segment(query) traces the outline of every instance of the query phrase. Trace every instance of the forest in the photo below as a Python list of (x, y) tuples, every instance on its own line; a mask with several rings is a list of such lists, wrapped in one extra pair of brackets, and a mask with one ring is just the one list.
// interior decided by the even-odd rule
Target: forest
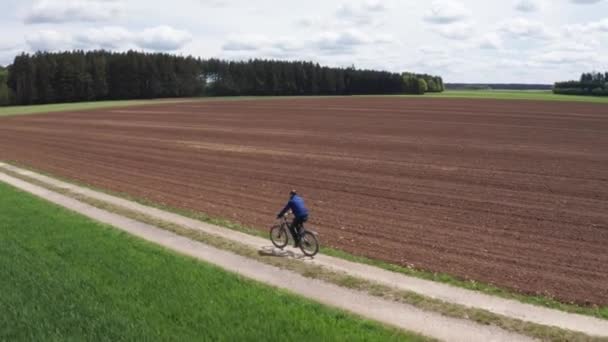
[(300, 61), (283, 61), (254, 59), (246, 61), (232, 61), (216, 59), (202, 59), (189, 56), (180, 56), (161, 53), (147, 53), (134, 51), (114, 52), (101, 50), (93, 51), (40, 52), (33, 54), (21, 54), (15, 57), (14, 62), (6, 68), (0, 68), (0, 105), (16, 104), (21, 105), (86, 101), (211, 96), (345, 95), (382, 94), (423, 94), (427, 92), (440, 92), (444, 90), (443, 80), (439, 76), (360, 69), (354, 67), (342, 68), (322, 66), (317, 63)]
[(599, 96), (608, 96), (608, 72), (603, 73), (597, 72), (593, 72), (589, 73), (583, 73), (578, 81), (574, 81), (558, 82), (554, 84), (553, 91), (555, 94), (574, 95)]

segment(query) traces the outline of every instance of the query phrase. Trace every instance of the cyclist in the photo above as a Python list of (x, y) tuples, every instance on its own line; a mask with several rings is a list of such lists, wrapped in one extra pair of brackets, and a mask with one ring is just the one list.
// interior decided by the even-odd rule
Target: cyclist
[(287, 211), (291, 210), (294, 214), (294, 218), (292, 223), (289, 228), (294, 238), (295, 242), (294, 247), (299, 247), (300, 241), (300, 232), (304, 223), (308, 220), (308, 210), (305, 205), (302, 197), (297, 194), (296, 190), (292, 190), (290, 193), (290, 198), (289, 200), (281, 212), (277, 215), (277, 219), (280, 219)]

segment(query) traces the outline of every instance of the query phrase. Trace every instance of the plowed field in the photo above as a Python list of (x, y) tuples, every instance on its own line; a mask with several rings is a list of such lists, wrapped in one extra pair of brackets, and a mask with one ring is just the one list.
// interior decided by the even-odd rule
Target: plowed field
[(310, 225), (320, 232), (322, 243), (359, 255), (489, 283), (523, 292), (549, 295), (565, 301), (608, 305), (608, 106), (599, 104), (480, 100), (463, 100), (379, 97), (198, 102), (4, 118), (0, 119), (0, 157), (102, 188), (125, 193), (175, 207), (193, 209), (265, 230), (284, 203), (291, 188), (298, 188), (313, 211)]

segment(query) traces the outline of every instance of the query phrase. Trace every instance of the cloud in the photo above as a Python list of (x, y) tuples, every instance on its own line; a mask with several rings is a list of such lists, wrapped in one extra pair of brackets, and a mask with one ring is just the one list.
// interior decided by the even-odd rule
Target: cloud
[(222, 45), (222, 51), (232, 56), (241, 56), (245, 53), (253, 54), (257, 56), (265, 57), (269, 56), (283, 58), (291, 57), (301, 59), (307, 56), (336, 56), (353, 54), (357, 48), (365, 46), (379, 46), (396, 42), (392, 36), (384, 34), (379, 34), (373, 35), (361, 30), (353, 29), (346, 30), (326, 31), (311, 36), (307, 39), (297, 39), (293, 37), (272, 37), (257, 35), (234, 37), (230, 39)]
[(499, 34), (495, 33), (488, 33), (483, 36), (480, 39), (478, 44), (480, 48), (488, 50), (497, 50), (502, 49), (503, 45), (503, 43), (502, 39)]
[(243, 35), (245, 36), (231, 37), (223, 44), (222, 49), (225, 51), (252, 51), (259, 50), (267, 46), (271, 43), (270, 39), (262, 35)]
[(599, 40), (589, 37), (582, 36), (571, 39), (567, 39), (559, 40), (545, 47), (545, 50), (550, 51), (557, 51), (580, 52), (599, 51), (601, 47), (601, 44)]
[(570, 39), (557, 40), (550, 44), (545, 46), (537, 53), (528, 59), (545, 65), (562, 67), (571, 66), (583, 69), (590, 68), (601, 65), (606, 65), (605, 58), (602, 57), (603, 53), (601, 49), (602, 45), (600, 41), (591, 37), (583, 36)]
[(335, 32), (325, 32), (313, 40), (312, 45), (315, 46), (323, 52), (331, 54), (343, 54), (350, 53), (357, 47), (365, 45), (385, 44), (393, 42), (393, 38), (387, 35), (377, 35), (373, 36), (359, 30), (353, 29)]
[(608, 33), (608, 18), (598, 21), (585, 24), (579, 24), (571, 25), (567, 26), (565, 30), (567, 35), (576, 36), (581, 34), (600, 33)]
[(42, 30), (35, 33), (26, 36), (26, 42), (29, 47), (34, 51), (53, 51), (64, 50), (69, 49), (72, 45), (73, 41), (72, 37), (68, 34), (64, 33), (54, 30)]
[(146, 29), (135, 36), (135, 42), (139, 47), (157, 51), (173, 51), (181, 48), (192, 40), (192, 35), (186, 31), (175, 29), (169, 26), (164, 25)]
[(366, 44), (368, 42), (368, 38), (363, 33), (356, 31), (351, 31), (347, 32), (327, 32), (322, 34), (316, 39), (315, 43), (321, 50), (330, 51), (342, 51), (346, 52), (351, 50), (354, 46)]
[(440, 25), (433, 30), (445, 38), (453, 40), (465, 40), (469, 39), (473, 36), (474, 32), (474, 28), (472, 23), (468, 22), (460, 22), (447, 25)]
[(598, 3), (604, 0), (571, 0), (572, 3), (579, 4), (584, 4), (582, 5), (589, 4), (593, 4)]
[(537, 62), (545, 64), (585, 64), (596, 63), (600, 61), (600, 57), (597, 53), (593, 52), (586, 52), (564, 51), (552, 51), (533, 56), (531, 60)]
[(536, 12), (540, 10), (541, 6), (538, 0), (520, 0), (517, 4), (515, 8), (517, 11), (529, 13), (534, 12)]
[(443, 47), (433, 46), (422, 46), (417, 50), (421, 53), (425, 55), (442, 56), (446, 56), (449, 54), (449, 50)]
[(1, 38), (0, 39), (0, 52), (4, 52), (16, 50), (21, 44), (16, 41), (17, 40), (11, 39), (6, 39), (9, 37), (3, 37)]
[(299, 51), (303, 51), (304, 47), (302, 44), (299, 44), (295, 42), (297, 40), (286, 38), (279, 38), (278, 40), (272, 43), (271, 48), (283, 54), (289, 54), (294, 53)]
[(335, 17), (339, 20), (341, 20), (359, 25), (367, 25), (373, 23), (373, 16), (379, 13), (386, 11), (385, 5), (381, 2), (377, 1), (367, 2), (362, 5), (357, 6), (350, 3), (342, 5), (335, 13)]
[(467, 19), (471, 16), (471, 12), (463, 5), (461, 3), (454, 0), (436, 0), (431, 3), (431, 8), (424, 18), (426, 21), (439, 24), (449, 24), (458, 22), (463, 21)]
[(224, 0), (199, 0), (199, 1), (203, 6), (213, 8), (223, 8), (228, 6), (229, 2), (230, 1)]
[(106, 21), (114, 19), (122, 13), (123, 7), (122, 3), (116, 1), (92, 0), (38, 0), (30, 9), (25, 18), (25, 22), (29, 24), (52, 23), (81, 22), (91, 22)]
[(74, 35), (74, 40), (77, 46), (84, 48), (92, 48), (115, 49), (127, 46), (133, 42), (134, 34), (122, 27), (101, 27), (103, 28), (88, 29)]
[(191, 41), (192, 37), (188, 32), (175, 29), (169, 26), (161, 26), (149, 28), (138, 32), (130, 31), (122, 27), (111, 26), (85, 30), (77, 33), (68, 32), (63, 32), (55, 30), (41, 30), (26, 36), (26, 42), (30, 49), (36, 51), (54, 51), (76, 49), (109, 49), (122, 50), (132, 48), (138, 48), (156, 51), (174, 51), (179, 49)]
[(320, 23), (320, 20), (315, 18), (316, 19), (310, 18), (301, 18), (296, 21), (296, 25), (298, 26), (307, 27), (312, 27)]
[(548, 40), (557, 38), (557, 34), (546, 27), (543, 23), (522, 18), (516, 18), (502, 23), (500, 30), (514, 38), (523, 39), (529, 39)]

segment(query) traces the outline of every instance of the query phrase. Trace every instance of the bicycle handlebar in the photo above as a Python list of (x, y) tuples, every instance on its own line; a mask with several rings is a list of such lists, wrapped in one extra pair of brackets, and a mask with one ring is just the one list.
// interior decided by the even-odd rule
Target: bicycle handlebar
[(286, 220), (288, 216), (290, 216), (292, 213), (290, 209), (289, 211), (285, 213), (285, 214), (278, 218), (280, 219), (284, 219)]

